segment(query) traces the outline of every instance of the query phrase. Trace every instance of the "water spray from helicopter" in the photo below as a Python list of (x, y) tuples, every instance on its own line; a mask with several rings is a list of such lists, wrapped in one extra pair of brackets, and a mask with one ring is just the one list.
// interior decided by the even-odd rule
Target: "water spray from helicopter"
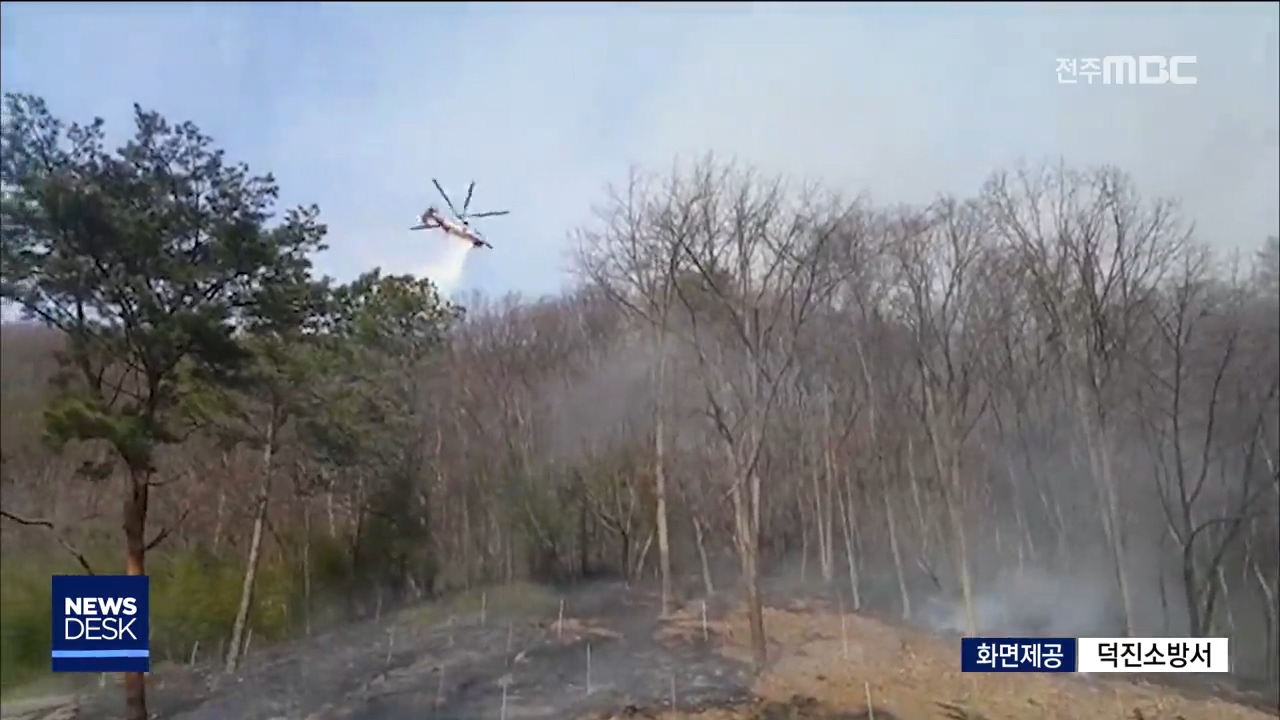
[(433, 177), (432, 182), (447, 207), (447, 213), (431, 205), (421, 214), (419, 224), (409, 228), (413, 230), (441, 230), (447, 242), (441, 246), (437, 259), (427, 264), (420, 273), (431, 279), (444, 294), (455, 290), (464, 272), (467, 259), (472, 249), (493, 247), (478, 230), (472, 227), (471, 221), (476, 218), (499, 216), (509, 214), (507, 210), (473, 213), (469, 211), (476, 183), (473, 181), (469, 184), (461, 211), (456, 208), (440, 183)]
[(465, 271), (466, 263), (473, 249), (471, 245), (460, 241), (446, 243), (432, 252), (433, 257), (419, 270), (418, 275), (427, 277), (434, 283), (441, 294), (448, 295), (457, 290)]

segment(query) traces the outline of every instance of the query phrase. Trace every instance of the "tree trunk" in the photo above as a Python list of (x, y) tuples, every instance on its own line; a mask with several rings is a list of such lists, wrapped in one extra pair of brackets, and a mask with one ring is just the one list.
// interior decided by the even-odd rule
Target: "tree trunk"
[(221, 468), (223, 476), (219, 481), (216, 511), (211, 550), (215, 556), (219, 553), (222, 540), (227, 490), (230, 478), (228, 453), (224, 450), (221, 454)]
[(273, 410), (266, 429), (266, 441), (263, 451), (262, 468), (263, 476), (256, 505), (248, 559), (244, 575), (239, 605), (234, 622), (225, 664), (225, 672), (234, 673), (238, 666), (244, 645), (245, 634), (251, 607), (268, 508), (272, 475), (272, 463), (276, 431), (276, 414)]
[(304, 594), (304, 607), (303, 605), (305, 634), (309, 638), (312, 633), (311, 615), (312, 609), (312, 581), (311, 558), (312, 531), (311, 506), (309, 502), (304, 501), (304, 531), (305, 535), (302, 560), (303, 566)]
[(465, 590), (471, 590), (476, 571), (473, 557), (474, 541), (471, 524), (471, 512), (469, 500), (469, 490), (464, 487), (461, 493), (461, 515), (462, 527), (461, 531), (462, 541), (463, 585)]
[(1112, 471), (1110, 448), (1107, 443), (1108, 434), (1106, 422), (1097, 409), (1104, 400), (1095, 394), (1092, 406), (1085, 400), (1085, 391), (1077, 385), (1075, 389), (1077, 404), (1083, 418), (1083, 432), (1088, 462), (1099, 498), (1101, 522), (1111, 555), (1114, 574), (1121, 599), (1126, 636), (1135, 636), (1134, 621), (1134, 606), (1125, 565), (1124, 530), (1121, 522), (1115, 481)]
[(912, 505), (921, 543), (920, 554), (926, 561), (931, 560), (930, 553), (932, 533), (930, 532), (931, 526), (926, 516), (924, 509), (920, 479), (915, 466), (914, 445), (912, 438), (908, 435), (906, 441), (906, 452), (905, 457), (907, 473), (911, 492)]
[(839, 504), (842, 531), (846, 552), (846, 559), (852, 596), (853, 611), (861, 610), (860, 579), (859, 565), (860, 561), (857, 544), (855, 540), (855, 525), (857, 521), (853, 507), (854, 499), (852, 480), (846, 479), (846, 489), (837, 500)]
[(930, 385), (926, 382), (924, 389), (926, 404), (926, 426), (929, 432), (934, 464), (950, 526), (954, 566), (958, 576), (964, 605), (967, 631), (971, 635), (977, 634), (977, 622), (974, 602), (972, 580), (969, 569), (969, 553), (963, 506), (965, 493), (960, 472), (960, 448), (954, 410), (945, 411), (938, 407), (939, 403)]
[(630, 582), (632, 575), (632, 563), (631, 536), (628, 530), (618, 530), (619, 540), (619, 555), (621, 563), (621, 570), (624, 581)]
[(646, 537), (645, 541), (642, 545), (638, 556), (633, 566), (631, 576), (637, 579), (642, 579), (648, 553), (651, 548), (655, 532), (651, 531)]
[(665, 326), (660, 328), (658, 342), (659, 356), (656, 374), (655, 405), (654, 467), (656, 504), (656, 525), (658, 544), (661, 581), (661, 612), (664, 617), (669, 614), (671, 601), (671, 567), (668, 525), (665, 449), (665, 409), (664, 394), (667, 357), (666, 346), (666, 331)]
[(912, 613), (911, 597), (906, 582), (906, 577), (898, 537), (896, 519), (889, 493), (886, 487), (880, 492), (884, 506), (890, 543), (891, 552), (895, 567), (898, 586), (902, 603), (902, 620), (910, 620)]
[(762, 600), (759, 585), (759, 543), (754, 538), (752, 510), (749, 506), (748, 489), (749, 479), (744, 478), (734, 483), (731, 495), (734, 508), (735, 526), (740, 557), (742, 574), (747, 596), (747, 607), (753, 669), (757, 674), (764, 671), (767, 661), (767, 649), (764, 634)]
[(1012, 456), (1005, 459), (1004, 467), (1010, 488), (1015, 520), (1021, 536), (1018, 552), (1019, 571), (1023, 571), (1027, 557), (1034, 566), (1037, 559), (1037, 551), (1031, 525), (1026, 519), (1023, 499), (1019, 481), (1014, 471)]
[(829, 586), (834, 578), (834, 543), (833, 490), (836, 486), (837, 473), (834, 447), (832, 441), (834, 430), (832, 426), (832, 402), (830, 386), (827, 386), (824, 401), (824, 421), (822, 447), (822, 472), (816, 476), (815, 494), (820, 550), (821, 567), (824, 583)]
[[(872, 444), (876, 448), (875, 455), (878, 479), (880, 480), (880, 494), (885, 512), (891, 552), (895, 568), (902, 605), (902, 619), (909, 620), (912, 614), (911, 598), (907, 585), (893, 504), (890, 495), (891, 486), (889, 469), (885, 460), (884, 446), (881, 437), (877, 411), (879, 400), (876, 383), (871, 378), (862, 343), (859, 339), (855, 344), (864, 383), (868, 397), (868, 418)], [(911, 478), (913, 493), (915, 490), (914, 472)]]
[[(140, 576), (146, 574), (145, 564), (146, 544), (145, 536), (149, 494), (149, 474), (146, 469), (130, 469), (127, 481), (128, 486), (122, 513), (123, 528), (126, 540), (126, 576)], [(146, 699), (146, 674), (138, 672), (123, 673), (126, 713), (126, 720), (149, 720)]]
[(706, 550), (704, 532), (702, 523), (698, 516), (694, 513), (693, 518), (695, 533), (695, 539), (700, 560), (705, 593), (709, 597), (714, 595), (715, 590), (707, 552)]
[[(827, 467), (820, 469), (815, 467), (812, 473), (814, 520), (815, 531), (818, 545), (818, 555), (821, 574), (824, 584), (830, 585), (834, 578), (834, 561), (833, 534), (831, 528), (832, 520), (830, 507), (831, 501), (829, 489), (834, 482), (828, 457)], [(808, 533), (802, 529), (802, 534), (807, 539)]]
[(335, 480), (331, 477), (329, 481), (329, 486), (326, 498), (326, 509), (330, 539), (334, 539), (338, 538), (335, 502)]
[(806, 498), (802, 488), (797, 495), (796, 500), (801, 542), (800, 577), (800, 583), (803, 585), (807, 584), (807, 575), (809, 548), (808, 549), (809, 537), (808, 529), (810, 525), (806, 515)]
[(585, 481), (580, 481), (582, 486), (580, 489), (578, 521), (578, 553), (579, 577), (586, 578), (590, 572), (589, 549), (589, 497), (585, 488)]
[(763, 619), (763, 610), (759, 576), (759, 549), (757, 545), (747, 548), (744, 554), (744, 572), (747, 577), (748, 610), (750, 630), (753, 670), (758, 674), (764, 672), (767, 662), (767, 650)]
[(1264, 626), (1266, 630), (1265, 634), (1264, 653), (1265, 660), (1264, 677), (1271, 683), (1280, 684), (1280, 662), (1278, 658), (1277, 635), (1276, 630), (1280, 622), (1277, 618), (1276, 610), (1278, 606), (1277, 599), (1277, 594), (1267, 579), (1258, 563), (1251, 559), (1248, 564), (1264, 598)]

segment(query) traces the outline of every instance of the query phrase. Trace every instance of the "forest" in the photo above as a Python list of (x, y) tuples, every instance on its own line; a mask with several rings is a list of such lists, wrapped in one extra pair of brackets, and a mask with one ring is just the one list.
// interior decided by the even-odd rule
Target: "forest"
[[(149, 574), (155, 662), (210, 655), (230, 670), (253, 647), (472, 588), (615, 577), (659, 586), (664, 609), (707, 594), (740, 593), (750, 613), (754, 661), (766, 662), (761, 593), (766, 582), (833, 589), (849, 605), (939, 629), (1097, 636), (1228, 636), (1241, 680), (1280, 686), (1280, 241), (1200, 237), (1175, 200), (1144, 197), (1121, 169), (1049, 162), (993, 172), (972, 195), (890, 207), (710, 156), (662, 174), (637, 169), (595, 198), (593, 214), (569, 232), (573, 287), (559, 296), (444, 299), (430, 280), (373, 268), (346, 282), (318, 275), (312, 263), (325, 249), (326, 230), (319, 207), (278, 208), (275, 180), (229, 158), (195, 126), (135, 106), (133, 136), (121, 149), (108, 148), (103, 121), (64, 123), (36, 96), (6, 94), (3, 105), (1, 297), (24, 320), (3, 326), (0, 527), (1, 681), (10, 690), (48, 671), (50, 574)], [(130, 710), (145, 707), (145, 679), (125, 679)]]

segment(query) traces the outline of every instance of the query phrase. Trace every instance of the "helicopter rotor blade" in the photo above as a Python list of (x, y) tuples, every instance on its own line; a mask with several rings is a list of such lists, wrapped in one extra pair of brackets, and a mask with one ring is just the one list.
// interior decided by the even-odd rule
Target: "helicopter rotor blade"
[(502, 211), (494, 211), (479, 213), (472, 214), (467, 217), (471, 218), (489, 217), (506, 215), (510, 213), (507, 209)]
[(462, 210), (462, 215), (465, 216), (469, 208), (476, 182), (472, 181), (469, 186), (467, 191)]
[(432, 181), (438, 191), (446, 203), (452, 213), (456, 216), (460, 215), (452, 203), (447, 194), (437, 180), (433, 178)]

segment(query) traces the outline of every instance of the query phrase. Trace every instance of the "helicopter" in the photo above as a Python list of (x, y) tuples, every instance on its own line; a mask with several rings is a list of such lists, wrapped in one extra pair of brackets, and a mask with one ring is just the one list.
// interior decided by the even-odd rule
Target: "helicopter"
[(507, 210), (485, 212), (470, 214), (468, 211), (476, 183), (472, 181), (469, 185), (461, 213), (456, 209), (445, 191), (437, 180), (433, 178), (432, 182), (444, 201), (451, 215), (443, 213), (433, 205), (428, 207), (420, 217), (420, 224), (413, 226), (410, 230), (423, 230), (440, 229), (448, 235), (470, 242), (475, 249), (483, 247), (492, 249), (492, 245), (477, 231), (470, 226), (470, 220), (474, 218), (499, 216), (509, 214)]

